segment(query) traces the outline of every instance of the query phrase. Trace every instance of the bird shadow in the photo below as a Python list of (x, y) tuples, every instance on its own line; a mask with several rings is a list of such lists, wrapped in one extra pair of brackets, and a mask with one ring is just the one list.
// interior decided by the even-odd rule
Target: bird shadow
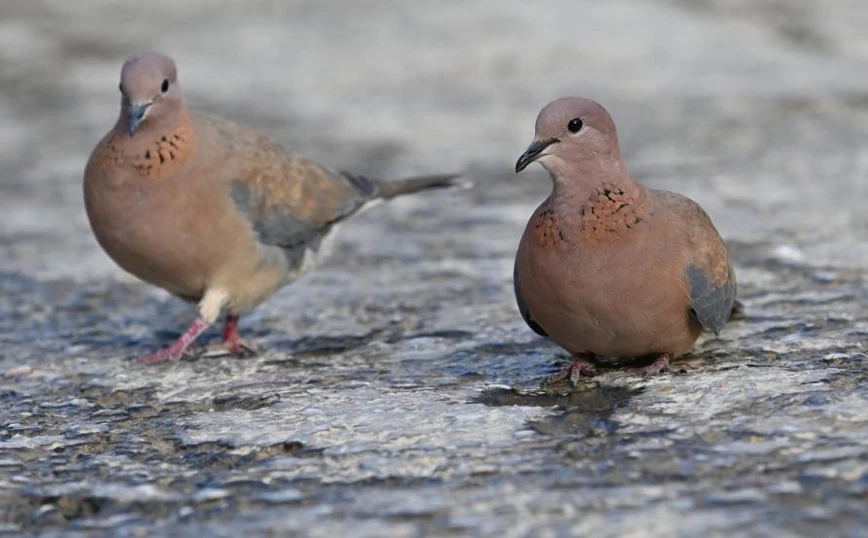
[(542, 389), (523, 389), (515, 387), (494, 387), (483, 390), (477, 397), (471, 399), (469, 403), (478, 403), (492, 407), (515, 406), (553, 408), (559, 411), (547, 417), (527, 422), (527, 427), (540, 434), (554, 437), (599, 435), (608, 435), (616, 432), (618, 424), (610, 418), (619, 409), (627, 407), (632, 400), (644, 392), (644, 387), (634, 388), (610, 385), (583, 378), (572, 390)]

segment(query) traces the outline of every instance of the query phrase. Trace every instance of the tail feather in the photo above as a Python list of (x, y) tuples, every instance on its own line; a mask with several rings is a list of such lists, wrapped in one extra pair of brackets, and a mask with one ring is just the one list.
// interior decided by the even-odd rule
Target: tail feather
[(471, 186), (469, 182), (462, 180), (460, 174), (442, 174), (440, 175), (434, 175), (415, 177), (389, 181), (381, 180), (372, 181), (376, 187), (377, 193), (381, 198), (388, 200), (401, 195), (410, 194), (426, 190), (433, 189), (455, 187), (460, 187), (467, 188)]

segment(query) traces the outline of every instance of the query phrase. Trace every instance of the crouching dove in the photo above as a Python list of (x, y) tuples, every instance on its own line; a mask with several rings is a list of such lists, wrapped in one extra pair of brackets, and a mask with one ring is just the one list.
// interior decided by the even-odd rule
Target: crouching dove
[(514, 290), (522, 317), (534, 331), (554, 341), (573, 355), (574, 362), (548, 381), (568, 379), (574, 383), (582, 374), (593, 375), (595, 358), (642, 359), (651, 363), (638, 370), (647, 373), (669, 369), (669, 360), (689, 350), (704, 328), (718, 333), (730, 317), (736, 294), (736, 278), (725, 245), (707, 214), (693, 200), (671, 192), (647, 188), (633, 180), (621, 159), (615, 124), (603, 106), (588, 99), (567, 96), (549, 103), (538, 115), (534, 140), (515, 165), (517, 173), (536, 160), (547, 170), (553, 181), (552, 193), (533, 214), (520, 241), (514, 268)]

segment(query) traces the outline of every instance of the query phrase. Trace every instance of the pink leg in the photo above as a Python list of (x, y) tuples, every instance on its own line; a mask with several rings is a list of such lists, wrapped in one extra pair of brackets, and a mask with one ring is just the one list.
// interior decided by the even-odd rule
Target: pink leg
[(670, 369), (670, 363), (671, 355), (663, 353), (657, 356), (653, 362), (647, 365), (639, 367), (631, 368), (628, 370), (632, 373), (640, 375), (651, 375), (671, 370)]
[(234, 314), (227, 314), (223, 335), (222, 345), (229, 350), (235, 355), (242, 355), (244, 351), (254, 354), (257, 352), (256, 347), (244, 341), (241, 337), (238, 328), (239, 316)]
[(240, 353), (240, 342), (241, 340), (238, 328), (239, 317), (236, 315), (228, 314), (226, 318), (222, 339), (223, 344), (235, 354)]
[(567, 379), (574, 388), (578, 381), (582, 376), (587, 377), (592, 377), (596, 375), (596, 370), (594, 364), (588, 360), (588, 356), (578, 355), (574, 355), (572, 363), (568, 366), (556, 374), (544, 380), (541, 384), (544, 388), (560, 382)]
[(146, 364), (150, 364), (172, 360), (179, 360), (183, 355), (185, 351), (195, 339), (211, 326), (200, 317), (196, 319), (184, 333), (171, 345), (157, 352), (140, 358), (139, 361)]

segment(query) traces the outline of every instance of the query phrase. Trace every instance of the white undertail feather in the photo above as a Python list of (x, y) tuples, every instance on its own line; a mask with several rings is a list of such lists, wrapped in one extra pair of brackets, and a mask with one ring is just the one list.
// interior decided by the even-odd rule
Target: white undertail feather
[(218, 288), (207, 289), (205, 294), (199, 303), (198, 307), (201, 318), (208, 324), (212, 324), (216, 322), (228, 300), (229, 296), (225, 290)]
[(302, 265), (290, 273), (287, 282), (294, 282), (312, 270), (319, 266), (333, 253), (335, 245), (335, 239), (341, 224), (335, 223), (331, 228), (322, 238), (317, 249), (306, 247)]

